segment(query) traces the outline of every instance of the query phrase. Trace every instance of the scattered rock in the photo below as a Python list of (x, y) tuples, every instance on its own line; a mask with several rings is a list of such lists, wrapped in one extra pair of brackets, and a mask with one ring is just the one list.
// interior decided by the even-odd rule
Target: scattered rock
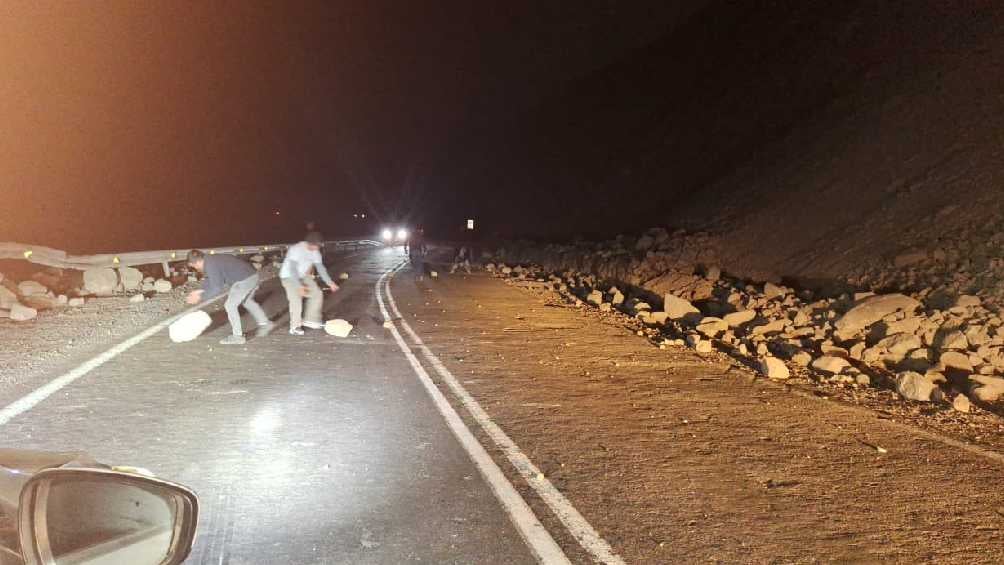
[(120, 280), (122, 287), (125, 291), (134, 291), (140, 289), (144, 278), (142, 272), (135, 268), (131, 267), (121, 267), (118, 270)]
[(1004, 378), (981, 375), (973, 375), (969, 378), (971, 385), (970, 394), (975, 398), (980, 401), (989, 403), (997, 401), (1004, 393)]
[(173, 342), (178, 343), (186, 342), (194, 340), (206, 330), (211, 324), (211, 318), (206, 312), (199, 310), (200, 311), (191, 312), (180, 317), (169, 326), (169, 337)]
[(16, 303), (11, 306), (9, 314), (10, 319), (17, 321), (28, 321), (36, 318), (38, 313), (36, 309), (25, 306), (21, 304)]
[(722, 317), (729, 327), (739, 327), (752, 321), (756, 316), (756, 312), (753, 310), (745, 310), (727, 314)]
[(816, 370), (822, 372), (835, 375), (839, 374), (845, 369), (850, 366), (850, 363), (843, 357), (829, 355), (824, 355), (811, 363), (811, 367)]
[(166, 293), (171, 292), (173, 286), (170, 281), (163, 279), (158, 279), (154, 284), (153, 290), (159, 293)]
[(704, 317), (697, 327), (697, 331), (710, 338), (717, 337), (719, 334), (728, 330), (729, 326), (723, 319), (714, 317)]
[(941, 342), (940, 348), (943, 350), (957, 350), (964, 351), (969, 348), (969, 344), (968, 339), (963, 332), (956, 330), (945, 335)]
[(858, 303), (833, 324), (843, 335), (854, 334), (881, 320), (886, 316), (895, 312), (900, 311), (911, 313), (920, 307), (920, 302), (908, 296), (901, 294), (889, 294), (870, 297)]
[(593, 290), (586, 298), (587, 302), (597, 306), (603, 303), (603, 293), (598, 290)]
[(925, 402), (929, 402), (932, 400), (931, 395), (938, 386), (934, 378), (930, 375), (908, 371), (900, 373), (896, 376), (896, 389), (899, 394), (905, 398), (911, 400)]
[(84, 305), (86, 301), (83, 297), (75, 297), (69, 299), (67, 304), (71, 307), (79, 307)]
[(131, 296), (129, 300), (132, 303), (137, 303), (142, 302), (146, 299), (145, 298), (143, 294), (136, 294), (132, 296)]
[(18, 290), (21, 295), (26, 297), (35, 296), (44, 296), (49, 293), (49, 289), (39, 282), (32, 280), (27, 280), (19, 283), (18, 286)]
[(114, 293), (119, 284), (119, 278), (118, 274), (114, 269), (108, 268), (92, 268), (84, 271), (83, 276), (84, 289), (87, 293), (99, 296), (107, 296)]
[(334, 319), (326, 322), (324, 328), (327, 334), (334, 336), (344, 338), (349, 336), (353, 328), (352, 324), (342, 319)]
[(762, 374), (768, 378), (781, 380), (790, 378), (790, 371), (783, 361), (775, 357), (766, 356), (760, 359), (759, 364), (759, 369)]
[(777, 298), (786, 296), (788, 292), (788, 289), (770, 282), (766, 282), (764, 286), (763, 293), (766, 298), (769, 299)]
[(971, 410), (972, 404), (968, 397), (962, 394), (959, 394), (953, 399), (952, 406), (954, 410), (965, 413), (969, 413)]
[(671, 294), (664, 295), (664, 311), (669, 319), (678, 320), (691, 316), (700, 314), (700, 311), (688, 301)]
[(942, 370), (948, 372), (953, 372), (970, 373), (974, 372), (973, 364), (970, 360), (968, 355), (954, 351), (942, 353), (939, 360), (939, 365)]

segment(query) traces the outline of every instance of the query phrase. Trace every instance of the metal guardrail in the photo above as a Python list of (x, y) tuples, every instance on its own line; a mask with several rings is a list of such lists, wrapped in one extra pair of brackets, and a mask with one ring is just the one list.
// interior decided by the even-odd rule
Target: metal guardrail
[[(41, 246), (35, 246), (18, 243), (0, 243), (0, 259), (18, 259), (55, 268), (84, 270), (96, 268), (114, 268), (132, 266), (161, 264), (168, 274), (170, 263), (184, 260), (189, 249), (126, 252), (114, 254), (70, 255), (63, 251)], [(224, 254), (247, 255), (284, 251), (291, 243), (277, 243), (275, 244), (234, 246), (208, 248), (198, 248), (210, 254)], [(370, 246), (380, 246), (379, 241), (363, 240), (336, 240), (325, 242), (325, 248), (353, 250)]]

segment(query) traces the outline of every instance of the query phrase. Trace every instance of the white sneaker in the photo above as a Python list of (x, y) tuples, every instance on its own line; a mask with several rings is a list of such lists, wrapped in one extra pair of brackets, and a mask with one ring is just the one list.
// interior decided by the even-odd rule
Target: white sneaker
[(299, 328), (292, 328), (288, 331), (290, 335), (298, 336), (302, 336), (305, 334), (304, 333), (303, 329)]
[(304, 327), (312, 329), (323, 329), (325, 325), (319, 322), (306, 321), (302, 323)]

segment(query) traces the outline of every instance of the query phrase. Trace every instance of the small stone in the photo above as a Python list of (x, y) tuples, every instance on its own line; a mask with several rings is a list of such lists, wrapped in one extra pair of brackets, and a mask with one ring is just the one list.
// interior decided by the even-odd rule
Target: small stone
[(349, 279), (349, 274), (345, 272), (342, 272), (339, 276), (339, 280), (344, 281)]
[(942, 370), (969, 373), (974, 371), (973, 365), (968, 356), (962, 353), (954, 351), (950, 351), (941, 354), (939, 362), (939, 365)]
[(790, 371), (783, 361), (775, 357), (768, 356), (760, 359), (759, 364), (759, 369), (762, 374), (768, 378), (781, 380), (790, 378)]
[(612, 309), (612, 304), (608, 302), (604, 302), (599, 305), (599, 310), (602, 312), (610, 312)]
[(132, 303), (138, 303), (142, 302), (146, 299), (145, 298), (143, 294), (136, 294), (132, 296), (131, 296), (129, 300)]
[(603, 293), (598, 290), (593, 290), (586, 298), (587, 302), (597, 306), (603, 303)]
[(789, 290), (784, 287), (774, 284), (770, 282), (766, 282), (764, 286), (763, 293), (766, 298), (769, 299), (777, 298), (786, 296)]
[(970, 394), (980, 401), (985, 402), (996, 402), (1004, 393), (1004, 378), (980, 375), (973, 375), (969, 378), (971, 385)]
[(811, 364), (812, 360), (812, 355), (805, 351), (799, 351), (792, 355), (791, 361), (798, 365), (802, 367), (807, 367)]
[(856, 384), (863, 386), (871, 386), (871, 380), (869, 376), (865, 374), (859, 374), (854, 377)]
[(171, 292), (173, 287), (170, 281), (163, 279), (158, 279), (154, 284), (154, 290), (159, 293), (166, 293)]
[(957, 350), (964, 351), (969, 348), (969, 344), (968, 339), (964, 333), (956, 330), (948, 333), (942, 340), (941, 347), (942, 350)]
[(75, 297), (69, 299), (67, 303), (69, 307), (79, 307), (85, 305), (85, 299), (82, 297)]
[(697, 327), (697, 331), (710, 338), (714, 338), (719, 334), (728, 330), (729, 326), (723, 319), (714, 317), (704, 317)]

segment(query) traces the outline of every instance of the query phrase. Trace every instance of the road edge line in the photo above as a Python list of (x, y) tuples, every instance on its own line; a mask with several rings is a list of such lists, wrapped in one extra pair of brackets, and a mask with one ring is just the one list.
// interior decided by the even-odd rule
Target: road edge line
[(568, 558), (522, 497), (468, 427), (430, 377), (393, 322), (382, 295), (385, 287), (390, 303), (394, 304), (389, 287), (385, 282), (402, 264), (380, 275), (375, 288), (375, 293), (380, 311), (386, 321), (392, 321), (389, 329), (394, 339), (452, 432), (480, 472), (525, 542), (541, 564), (572, 564)]
[[(393, 297), (388, 280), (385, 286), (391, 310), (425, 358), (436, 371), (472, 417), (503, 452), (522, 477), (549, 507), (584, 550), (599, 562), (610, 565), (623, 565), (624, 561), (560, 491), (553, 485), (510, 437), (498, 426), (429, 348), (424, 343), (403, 317)], [(388, 273), (391, 277), (405, 265), (403, 263)]]

